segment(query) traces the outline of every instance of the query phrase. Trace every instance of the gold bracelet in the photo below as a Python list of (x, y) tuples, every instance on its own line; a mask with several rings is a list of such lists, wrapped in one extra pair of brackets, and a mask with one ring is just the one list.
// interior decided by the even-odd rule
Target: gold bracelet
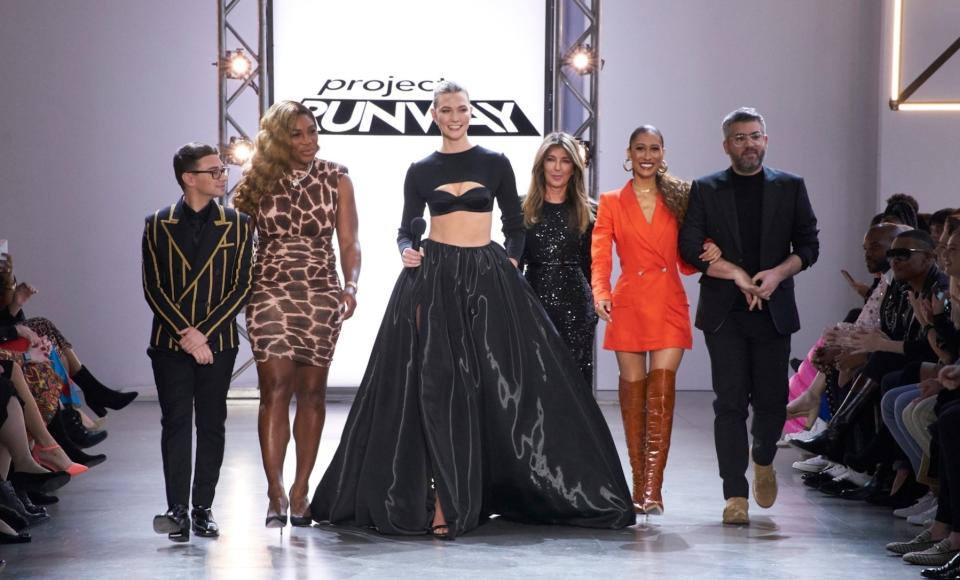
[(358, 287), (357, 282), (351, 280), (344, 283), (344, 289), (351, 287), (354, 289), (355, 293), (358, 292)]

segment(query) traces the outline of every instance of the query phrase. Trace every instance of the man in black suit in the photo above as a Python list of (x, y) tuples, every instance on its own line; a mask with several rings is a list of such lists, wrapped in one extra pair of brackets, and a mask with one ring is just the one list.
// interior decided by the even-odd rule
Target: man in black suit
[[(224, 452), (227, 393), (240, 340), (233, 320), (248, 299), (251, 281), (252, 230), (249, 217), (214, 201), (224, 195), (228, 174), (215, 147), (191, 142), (178, 150), (173, 160), (174, 173), (183, 193), (178, 202), (147, 217), (142, 242), (144, 296), (154, 314), (148, 352), (151, 359), (162, 414), (161, 446), (168, 507), (167, 512), (154, 518), (154, 530), (177, 542), (189, 541), (191, 529), (198, 536), (215, 537), (220, 531), (210, 512)], [(193, 508), (188, 514), (187, 507), (191, 493), (192, 414), (196, 410), (197, 444), (192, 491)]]
[[(762, 166), (768, 140), (763, 117), (753, 108), (740, 108), (723, 119), (723, 148), (731, 160), (731, 167), (692, 182), (689, 205), (679, 238), (681, 256), (703, 272), (695, 324), (703, 331), (710, 356), (715, 400), (715, 442), (726, 503), (722, 520), (728, 524), (748, 524), (748, 449), (754, 463), (753, 496), (760, 507), (771, 507), (777, 496), (776, 475), (772, 465), (785, 418), (788, 395), (787, 373), (791, 335), (800, 328), (795, 300), (793, 276), (817, 261), (819, 250), (817, 223), (802, 178)], [(712, 239), (722, 250), (723, 258), (711, 264), (698, 259), (706, 238)], [(750, 405), (754, 413), (751, 429), (753, 444), (749, 448), (746, 425)]]

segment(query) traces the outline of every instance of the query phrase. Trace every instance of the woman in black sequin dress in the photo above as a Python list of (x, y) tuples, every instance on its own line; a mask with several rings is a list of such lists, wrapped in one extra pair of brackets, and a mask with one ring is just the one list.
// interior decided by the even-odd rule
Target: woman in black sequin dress
[(591, 240), (595, 210), (587, 196), (584, 181), (584, 163), (575, 139), (567, 133), (552, 133), (545, 138), (536, 156), (529, 191), (523, 202), (524, 223), (526, 230), (525, 249), (521, 260), (525, 277), (540, 299), (549, 317), (561, 335), (578, 365), (587, 387), (592, 389), (594, 341), (597, 318), (593, 305), (591, 288), (589, 283), (591, 272)]

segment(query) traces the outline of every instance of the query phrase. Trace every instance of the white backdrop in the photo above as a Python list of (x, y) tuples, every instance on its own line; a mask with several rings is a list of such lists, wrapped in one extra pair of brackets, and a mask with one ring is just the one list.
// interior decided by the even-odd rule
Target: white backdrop
[[(423, 0), (417, 3), (415, 18), (408, 3), (373, 0), (334, 1), (274, 0), (274, 78), (275, 100), (291, 99), (315, 108), (320, 124), (320, 157), (348, 166), (355, 188), (359, 215), (362, 266), (356, 315), (344, 325), (328, 380), (331, 386), (357, 386), (362, 375), (392, 287), (402, 267), (395, 242), (403, 204), (402, 184), (409, 164), (424, 157), (441, 145), (439, 136), (425, 136), (428, 118), (424, 101), (431, 100), (434, 81), (452, 79), (468, 88), (475, 109), (471, 130), (473, 143), (507, 154), (514, 167), (521, 195), (527, 188), (532, 161), (543, 132), (545, 4), (539, 1), (487, 0), (481, 4), (467, 0)], [(494, 213), (494, 240), (501, 242), (499, 212)], [(532, 125), (525, 130), (520, 111)], [(456, 29), (456, 39), (443, 31)], [(517, 136), (526, 131), (537, 136)]]

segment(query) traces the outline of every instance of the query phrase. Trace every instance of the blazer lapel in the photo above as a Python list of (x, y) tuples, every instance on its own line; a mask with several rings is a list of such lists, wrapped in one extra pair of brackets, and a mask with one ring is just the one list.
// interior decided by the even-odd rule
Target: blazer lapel
[(232, 228), (233, 223), (225, 219), (223, 208), (220, 204), (213, 202), (217, 205), (211, 210), (217, 213), (211, 227), (205, 227), (190, 267), (190, 275), (187, 285), (182, 293), (181, 298), (190, 292), (197, 283), (202, 274), (209, 268), (219, 248), (229, 245), (225, 240)]
[[(621, 208), (632, 228), (633, 236), (643, 243), (652, 251), (656, 251), (655, 240), (651, 239), (651, 235), (650, 231), (652, 227), (646, 220), (632, 187), (632, 182), (628, 182), (626, 186), (620, 192), (620, 198)], [(659, 207), (654, 214), (654, 221), (656, 221), (656, 215), (659, 211)]]
[(775, 178), (774, 171), (765, 167), (764, 170), (764, 183), (762, 207), (761, 236), (761, 259), (772, 229), (775, 225), (782, 196)]
[[(171, 208), (170, 217), (161, 221), (161, 226), (166, 234), (171, 243), (173, 249), (173, 253), (177, 255), (182, 265), (186, 265), (187, 270), (191, 267), (182, 249), (186, 244), (190, 242), (190, 235), (185, 222), (182, 218), (182, 207), (184, 202), (182, 198)], [(173, 255), (169, 256), (172, 260)]]
[(722, 214), (722, 222), (728, 226), (730, 239), (734, 240), (737, 256), (742, 256), (743, 252), (740, 236), (739, 223), (737, 212), (735, 195), (729, 173), (733, 170), (729, 170), (724, 174), (724, 178), (717, 183), (717, 188), (716, 192), (718, 208)]

